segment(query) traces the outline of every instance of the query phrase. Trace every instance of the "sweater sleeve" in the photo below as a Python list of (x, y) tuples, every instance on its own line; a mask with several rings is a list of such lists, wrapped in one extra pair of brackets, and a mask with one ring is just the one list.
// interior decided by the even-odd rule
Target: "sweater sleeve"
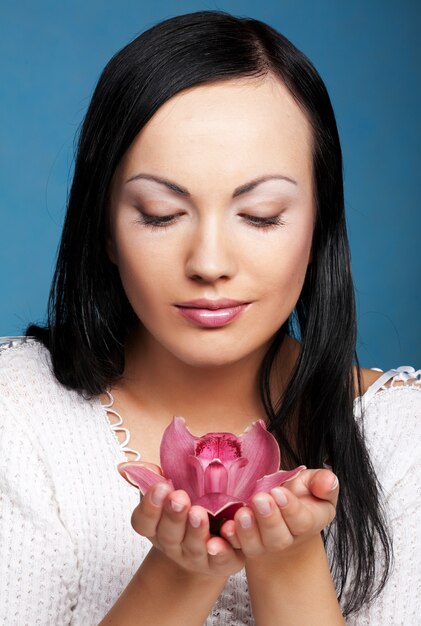
[(68, 533), (62, 524), (50, 472), (43, 459), (42, 447), (31, 431), (30, 424), (25, 424), (25, 420), (12, 415), (4, 397), (0, 399), (0, 615), (0, 624), (18, 624), (22, 626), (62, 626), (72, 624), (72, 607), (77, 603), (78, 587), (78, 571), (74, 548)]

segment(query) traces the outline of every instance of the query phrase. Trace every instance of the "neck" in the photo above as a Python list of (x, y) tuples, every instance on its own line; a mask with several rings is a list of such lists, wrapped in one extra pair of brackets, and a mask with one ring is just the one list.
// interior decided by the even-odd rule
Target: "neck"
[[(258, 419), (265, 419), (265, 411), (260, 399), (258, 384), (258, 374), (260, 365), (268, 346), (264, 346), (239, 361), (218, 366), (206, 367), (197, 367), (181, 361), (146, 333), (139, 331), (131, 336), (126, 346), (126, 361), (124, 374), (121, 385), (134, 401), (151, 414), (178, 415), (185, 417), (192, 431), (220, 431), (227, 430), (227, 424), (241, 432), (244, 425)], [(298, 344), (285, 336), (273, 371), (276, 377), (271, 386), (275, 400), (282, 391), (283, 385), (287, 380), (296, 357)]]

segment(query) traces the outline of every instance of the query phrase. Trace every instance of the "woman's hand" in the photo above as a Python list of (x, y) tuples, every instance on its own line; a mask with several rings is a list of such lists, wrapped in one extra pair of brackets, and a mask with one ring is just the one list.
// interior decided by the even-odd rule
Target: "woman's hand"
[[(183, 569), (192, 572), (220, 577), (227, 577), (237, 572), (244, 566), (245, 560), (242, 554), (221, 537), (211, 537), (209, 529), (209, 522), (208, 515), (204, 508), (196, 505), (192, 506), (189, 497), (184, 490), (172, 490), (168, 484), (158, 483), (148, 489), (138, 506), (134, 509), (131, 520), (134, 530), (150, 540), (152, 544)], [(155, 465), (143, 463), (156, 472), (162, 474), (161, 469)], [(124, 478), (123, 471), (119, 471)]]
[(330, 470), (319, 469), (315, 470), (305, 470), (294, 479), (277, 488), (271, 490), (271, 493), (259, 493), (252, 498), (252, 507), (242, 507), (236, 513), (233, 520), (225, 522), (221, 529), (221, 534), (229, 541), (233, 548), (241, 550), (247, 560), (274, 555), (279, 563), (279, 553), (288, 553), (320, 533), (335, 517), (339, 488), (334, 474)]

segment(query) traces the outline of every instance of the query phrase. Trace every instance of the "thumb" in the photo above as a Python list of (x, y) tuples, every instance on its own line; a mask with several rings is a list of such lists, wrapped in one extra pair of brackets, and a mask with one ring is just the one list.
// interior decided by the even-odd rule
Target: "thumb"
[(336, 507), (339, 491), (339, 482), (337, 476), (332, 471), (325, 469), (321, 469), (315, 471), (309, 482), (309, 488), (313, 495), (323, 500), (329, 501)]
[(333, 472), (327, 469), (321, 468), (317, 469), (308, 469), (303, 471), (295, 478), (284, 485), (298, 497), (308, 495), (309, 492), (320, 499), (328, 500), (336, 503), (339, 490), (337, 478)]

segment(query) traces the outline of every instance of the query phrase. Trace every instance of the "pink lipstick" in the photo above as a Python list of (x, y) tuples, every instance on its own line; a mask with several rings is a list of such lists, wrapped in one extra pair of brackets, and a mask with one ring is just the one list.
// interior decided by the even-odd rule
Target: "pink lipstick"
[(199, 299), (175, 305), (182, 316), (191, 321), (203, 327), (214, 328), (223, 326), (229, 323), (241, 315), (241, 313), (245, 310), (249, 303), (228, 299), (211, 300), (203, 299)]

